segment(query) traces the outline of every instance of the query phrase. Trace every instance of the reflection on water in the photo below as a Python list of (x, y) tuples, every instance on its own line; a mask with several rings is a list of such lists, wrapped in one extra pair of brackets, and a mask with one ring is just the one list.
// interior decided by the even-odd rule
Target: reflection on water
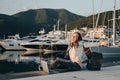
[(0, 60), (5, 60), (9, 62), (21, 62), (34, 61), (39, 61), (40, 60), (39, 56), (34, 56), (36, 57), (32, 56), (23, 56), (25, 52), (26, 51), (7, 51), (3, 52), (0, 56)]
[(11, 51), (6, 51), (3, 53), (2, 54), (0, 58), (2, 60), (7, 60), (9, 62), (16, 62), (21, 61), (21, 55), (24, 53), (20, 51), (21, 52)]
[(34, 71), (39, 69), (38, 66), (39, 68), (40, 57), (38, 56), (24, 56), (22, 55), (26, 52), (22, 51), (6, 51), (2, 53), (1, 51), (0, 56), (0, 73), (13, 72), (19, 72), (30, 71)]
[[(39, 70), (40, 62), (41, 58), (45, 60), (48, 59), (46, 60), (50, 60), (50, 58), (54, 56), (55, 57), (63, 57), (63, 54), (58, 53), (54, 54), (49, 54), (45, 55), (42, 53), (35, 52), (23, 51), (7, 51), (3, 52), (0, 52), (0, 73), (15, 72), (21, 72), (30, 71), (34, 71)], [(107, 63), (120, 62), (120, 54), (109, 54), (105, 53), (107, 54), (103, 54), (103, 59), (104, 57), (103, 62), (105, 64)]]

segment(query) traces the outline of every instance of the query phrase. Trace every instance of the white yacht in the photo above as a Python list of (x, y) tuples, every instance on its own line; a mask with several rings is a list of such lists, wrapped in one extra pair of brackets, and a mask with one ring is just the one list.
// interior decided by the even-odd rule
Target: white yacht
[(44, 49), (45, 53), (43, 54), (54, 53), (62, 53), (66, 52), (67, 48), (68, 48), (69, 40), (64, 39), (60, 39), (60, 40), (53, 42), (52, 41), (50, 45), (49, 46), (51, 47), (47, 47), (48, 45), (47, 46), (46, 44), (46, 49)]
[(44, 39), (38, 39), (30, 41), (25, 43), (23, 43), (19, 44), (27, 50), (27, 51), (36, 52), (36, 51), (39, 52), (43, 52), (43, 45), (51, 44), (49, 43), (52, 41), (42, 38)]
[[(59, 41), (64, 40), (65, 36), (64, 37), (65, 33), (64, 32), (59, 30), (60, 29), (56, 30), (55, 26), (56, 28), (56, 25), (54, 25), (54, 30), (49, 32), (50, 33), (46, 34), (46, 37), (41, 37), (40, 39), (40, 37), (36, 40), (31, 41), (26, 43), (22, 43), (19, 45), (23, 46), (27, 51), (37, 52), (35, 51), (42, 52), (44, 51), (45, 54), (50, 53), (52, 53), (58, 50), (58, 51), (62, 49), (63, 46), (60, 46), (62, 47), (56, 50), (56, 47), (55, 46), (53, 47), (52, 43), (58, 42)], [(43, 29), (42, 32), (40, 31), (39, 33), (43, 33), (44, 31)], [(59, 46), (61, 45), (63, 44), (59, 44)], [(58, 26), (59, 28), (59, 25)]]
[(20, 43), (28, 42), (29, 41), (36, 38), (34, 35), (33, 37), (31, 36), (32, 37), (29, 36), (21, 38), (20, 39), (19, 34), (14, 35), (16, 36), (8, 36), (8, 39), (3, 39), (5, 40), (0, 41), (0, 46), (2, 49), (3, 50), (12, 50), (10, 51), (15, 50), (25, 50), (21, 45), (20, 47)]
[(40, 53), (40, 52), (44, 52), (44, 54), (52, 53), (66, 51), (66, 50), (68, 46), (68, 42), (64, 42), (67, 40), (65, 40), (55, 38), (45, 38), (44, 40), (44, 38), (40, 40), (36, 40), (25, 43), (21, 43), (20, 45), (24, 47), (27, 51), (33, 52), (37, 52), (36, 51)]

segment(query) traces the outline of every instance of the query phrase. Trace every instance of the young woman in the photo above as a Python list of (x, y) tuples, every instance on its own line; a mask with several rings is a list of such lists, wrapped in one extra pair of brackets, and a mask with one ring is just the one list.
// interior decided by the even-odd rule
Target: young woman
[(67, 51), (68, 52), (67, 56), (68, 55), (70, 60), (62, 59), (58, 58), (51, 64), (51, 68), (54, 68), (58, 66), (59, 65), (63, 67), (65, 67), (71, 70), (79, 70), (83, 69), (86, 65), (86, 62), (88, 59), (84, 51), (84, 45), (82, 39), (81, 34), (77, 32), (75, 32), (75, 34), (74, 32), (71, 40)]

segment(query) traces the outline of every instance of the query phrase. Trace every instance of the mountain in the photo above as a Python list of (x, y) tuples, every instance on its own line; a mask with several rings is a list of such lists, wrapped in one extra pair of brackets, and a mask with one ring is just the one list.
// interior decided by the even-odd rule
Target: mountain
[(53, 26), (55, 23), (56, 25), (59, 18), (60, 22), (60, 26), (61, 28), (65, 26), (64, 25), (73, 21), (78, 20), (84, 16), (80, 16), (70, 12), (64, 9), (38, 9), (36, 10), (30, 10), (23, 12), (18, 13), (14, 15), (13, 16), (20, 19), (21, 20), (22, 20), (28, 24), (29, 24), (29, 27), (32, 27), (33, 31), (35, 32), (39, 30), (41, 29), (39, 28), (45, 28), (45, 29), (47, 32), (53, 29)]
[[(93, 27), (93, 15), (91, 15), (87, 17), (82, 16), (74, 14), (74, 13), (67, 11), (69, 10), (61, 9), (30, 9), (32, 10), (25, 11), (11, 15), (0, 14), (0, 37), (4, 38), (3, 37), (4, 35), (8, 36), (9, 35), (13, 35), (18, 33), (23, 36), (28, 34), (31, 33), (37, 33), (40, 29), (44, 28), (46, 32), (51, 31), (53, 28), (53, 26), (55, 23), (56, 25), (59, 18), (60, 22), (60, 29), (64, 29), (65, 24), (68, 24), (68, 30), (70, 30), (74, 28), (89, 27)], [(113, 11), (108, 11), (100, 13), (100, 16), (98, 21), (98, 25), (105, 25), (111, 27), (112, 27), (112, 21), (107, 21), (111, 19), (112, 19), (113, 15)], [(120, 18), (120, 10), (116, 10), (116, 18)], [(120, 20), (117, 19), (117, 23), (116, 23), (118, 27), (117, 28), (120, 32)], [(96, 22), (98, 14), (95, 14), (94, 16), (95, 18), (94, 17), (94, 22)]]
[[(91, 16), (80, 18), (79, 20), (75, 21), (72, 22), (68, 24), (69, 28), (68, 27), (69, 30), (74, 28), (77, 27), (75, 28), (88, 27), (93, 27), (93, 15), (89, 15)], [(107, 27), (112, 28), (112, 21), (113, 15), (113, 11), (108, 11), (104, 12), (101, 12), (99, 18), (98, 22), (98, 26), (102, 25), (106, 25)], [(119, 30), (120, 32), (120, 10), (116, 10), (116, 24), (117, 28), (116, 26), (117, 30)], [(96, 25), (96, 21), (97, 21), (98, 14), (95, 14), (94, 17), (94, 23), (95, 21), (94, 25)]]
[(6, 35), (9, 36), (7, 35), (12, 35), (18, 33), (20, 33), (20, 35), (25, 35), (31, 33), (37, 33), (41, 28), (45, 28), (45, 29), (47, 32), (53, 29), (53, 26), (55, 23), (56, 25), (59, 18), (60, 22), (60, 28), (63, 28), (65, 24), (69, 23), (73, 21), (79, 20), (79, 19), (84, 17), (85, 16), (80, 16), (70, 12), (68, 10), (62, 9), (32, 9), (30, 10), (18, 13), (15, 14), (10, 16), (11, 15), (8, 15), (0, 14), (0, 36)]

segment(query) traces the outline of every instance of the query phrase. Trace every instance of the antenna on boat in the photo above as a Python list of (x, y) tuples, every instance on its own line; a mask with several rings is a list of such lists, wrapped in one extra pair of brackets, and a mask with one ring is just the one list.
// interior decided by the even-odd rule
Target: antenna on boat
[(115, 45), (115, 34), (116, 36), (115, 28), (116, 18), (115, 20), (116, 16), (116, 0), (114, 0), (114, 5), (113, 18), (113, 45)]

